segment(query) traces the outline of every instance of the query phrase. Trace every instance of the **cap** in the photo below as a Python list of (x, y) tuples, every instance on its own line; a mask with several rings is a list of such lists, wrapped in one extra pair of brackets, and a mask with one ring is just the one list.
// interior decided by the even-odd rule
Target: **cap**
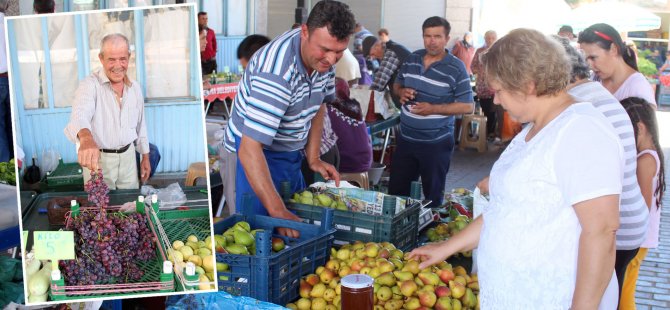
[(572, 27), (568, 25), (564, 25), (559, 29), (558, 33), (565, 32), (571, 33), (574, 37), (574, 31)]
[(361, 274), (352, 274), (346, 276), (341, 279), (340, 284), (344, 287), (355, 289), (359, 289), (373, 286), (374, 280), (373, 278), (367, 275)]
[(368, 36), (363, 40), (362, 44), (362, 48), (364, 57), (368, 57), (371, 49), (372, 47), (378, 40), (376, 37), (372, 36)]

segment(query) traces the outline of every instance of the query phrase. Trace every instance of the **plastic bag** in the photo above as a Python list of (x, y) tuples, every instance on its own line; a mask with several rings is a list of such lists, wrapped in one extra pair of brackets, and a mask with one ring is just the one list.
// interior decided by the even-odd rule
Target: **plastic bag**
[(19, 218), (17, 205), (16, 187), (4, 184), (0, 184), (0, 230), (19, 225)]
[(187, 199), (185, 194), (178, 183), (175, 182), (163, 189), (156, 189), (151, 186), (146, 185), (141, 187), (141, 194), (145, 196), (145, 201), (151, 201), (151, 195), (156, 194), (161, 207), (177, 207), (185, 203)]
[(17, 267), (20, 271), (22, 269), (20, 260), (13, 259), (5, 256), (0, 256), (0, 270), (3, 270), (0, 273), (0, 283), (5, 282), (9, 282), (13, 280)]
[(171, 305), (166, 305), (168, 310), (197, 309), (212, 309), (216, 310), (220, 309), (233, 310), (252, 310), (256, 309), (265, 310), (272, 310), (287, 309), (285, 308), (271, 303), (259, 301), (252, 298), (240, 296), (232, 296), (231, 294), (224, 292), (218, 292), (214, 293), (207, 293), (183, 295), (181, 297), (177, 302)]
[(11, 303), (21, 304), (25, 303), (24, 300), (24, 292), (23, 283), (4, 282), (0, 282), (0, 308), (4, 308), (7, 305)]
[(52, 148), (48, 148), (42, 152), (41, 162), (41, 166), (42, 178), (47, 172), (51, 172), (55, 170), (59, 164), (59, 160), (60, 154)]

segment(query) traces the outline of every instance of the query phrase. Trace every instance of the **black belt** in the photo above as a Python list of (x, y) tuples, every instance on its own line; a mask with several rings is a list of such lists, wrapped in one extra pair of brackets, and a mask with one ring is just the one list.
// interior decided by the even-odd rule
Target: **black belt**
[(100, 149), (101, 152), (106, 153), (114, 153), (118, 154), (123, 153), (127, 151), (131, 144), (129, 144), (121, 148), (117, 149)]

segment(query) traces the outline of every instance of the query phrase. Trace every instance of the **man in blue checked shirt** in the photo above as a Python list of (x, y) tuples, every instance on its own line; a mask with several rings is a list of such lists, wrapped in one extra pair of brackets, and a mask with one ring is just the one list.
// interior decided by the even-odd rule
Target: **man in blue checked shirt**
[[(319, 152), (325, 109), (324, 103), (334, 99), (335, 90), (334, 85), (335, 71), (333, 66), (341, 57), (347, 47), (355, 25), (354, 16), (347, 5), (337, 1), (321, 1), (314, 6), (306, 23), (299, 28), (280, 35), (255, 53), (248, 65), (240, 82), (231, 118), (226, 133), (224, 143), (227, 149), (238, 153), (238, 166), (236, 176), (236, 204), (238, 210), (244, 210), (243, 201), (244, 196), (251, 197), (253, 213), (300, 221), (298, 217), (287, 210), (278, 192), (281, 182), (289, 181), (293, 192), (306, 187), (300, 169), (304, 156), (313, 171), (318, 172), (327, 180), (334, 179), (339, 186), (339, 175), (333, 166), (320, 160)], [(290, 229), (280, 229), (281, 234), (291, 237), (298, 237), (298, 232)]]
[(450, 24), (443, 18), (435, 16), (425, 20), (422, 26), (425, 49), (418, 50), (408, 56), (401, 68), (393, 86), (394, 92), (401, 100), (400, 133), (397, 138), (397, 147), (393, 156), (389, 187), (389, 194), (409, 196), (411, 182), (421, 178), (425, 199), (432, 200), (431, 207), (438, 207), (442, 202), (446, 179), (454, 146), (454, 115), (472, 113), (474, 105), (470, 79), (463, 62), (449, 53), (445, 48), (449, 40)]

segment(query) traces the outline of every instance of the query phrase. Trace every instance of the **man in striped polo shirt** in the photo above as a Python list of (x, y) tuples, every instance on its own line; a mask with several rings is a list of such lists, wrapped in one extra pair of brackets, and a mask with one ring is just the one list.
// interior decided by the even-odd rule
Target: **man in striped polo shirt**
[(462, 61), (450, 54), (445, 48), (449, 40), (450, 24), (443, 18), (435, 16), (425, 20), (422, 26), (425, 49), (418, 50), (408, 56), (401, 68), (392, 88), (401, 101), (400, 132), (397, 138), (397, 147), (393, 157), (389, 188), (389, 194), (409, 196), (411, 182), (421, 177), (425, 199), (432, 200), (431, 207), (439, 206), (442, 202), (446, 179), (454, 146), (454, 115), (473, 112), (473, 96), (469, 76)]
[[(236, 151), (238, 155), (238, 166), (236, 176), (236, 204), (239, 211), (250, 206), (242, 203), (244, 196), (249, 197), (253, 213), (299, 221), (298, 217), (286, 209), (278, 192), (281, 182), (290, 181), (292, 191), (298, 191), (306, 187), (299, 167), (305, 156), (311, 169), (322, 174), (325, 179), (333, 179), (339, 184), (339, 175), (332, 165), (322, 162), (319, 157), (319, 150), (325, 110), (323, 103), (334, 98), (334, 65), (341, 57), (347, 47), (355, 25), (354, 16), (347, 5), (336, 1), (321, 1), (314, 6), (306, 23), (297, 29), (284, 33), (256, 52), (244, 72), (234, 104), (233, 111), (226, 133), (224, 144), (229, 151)], [(292, 230), (280, 230), (282, 234), (297, 238), (298, 233)]]

